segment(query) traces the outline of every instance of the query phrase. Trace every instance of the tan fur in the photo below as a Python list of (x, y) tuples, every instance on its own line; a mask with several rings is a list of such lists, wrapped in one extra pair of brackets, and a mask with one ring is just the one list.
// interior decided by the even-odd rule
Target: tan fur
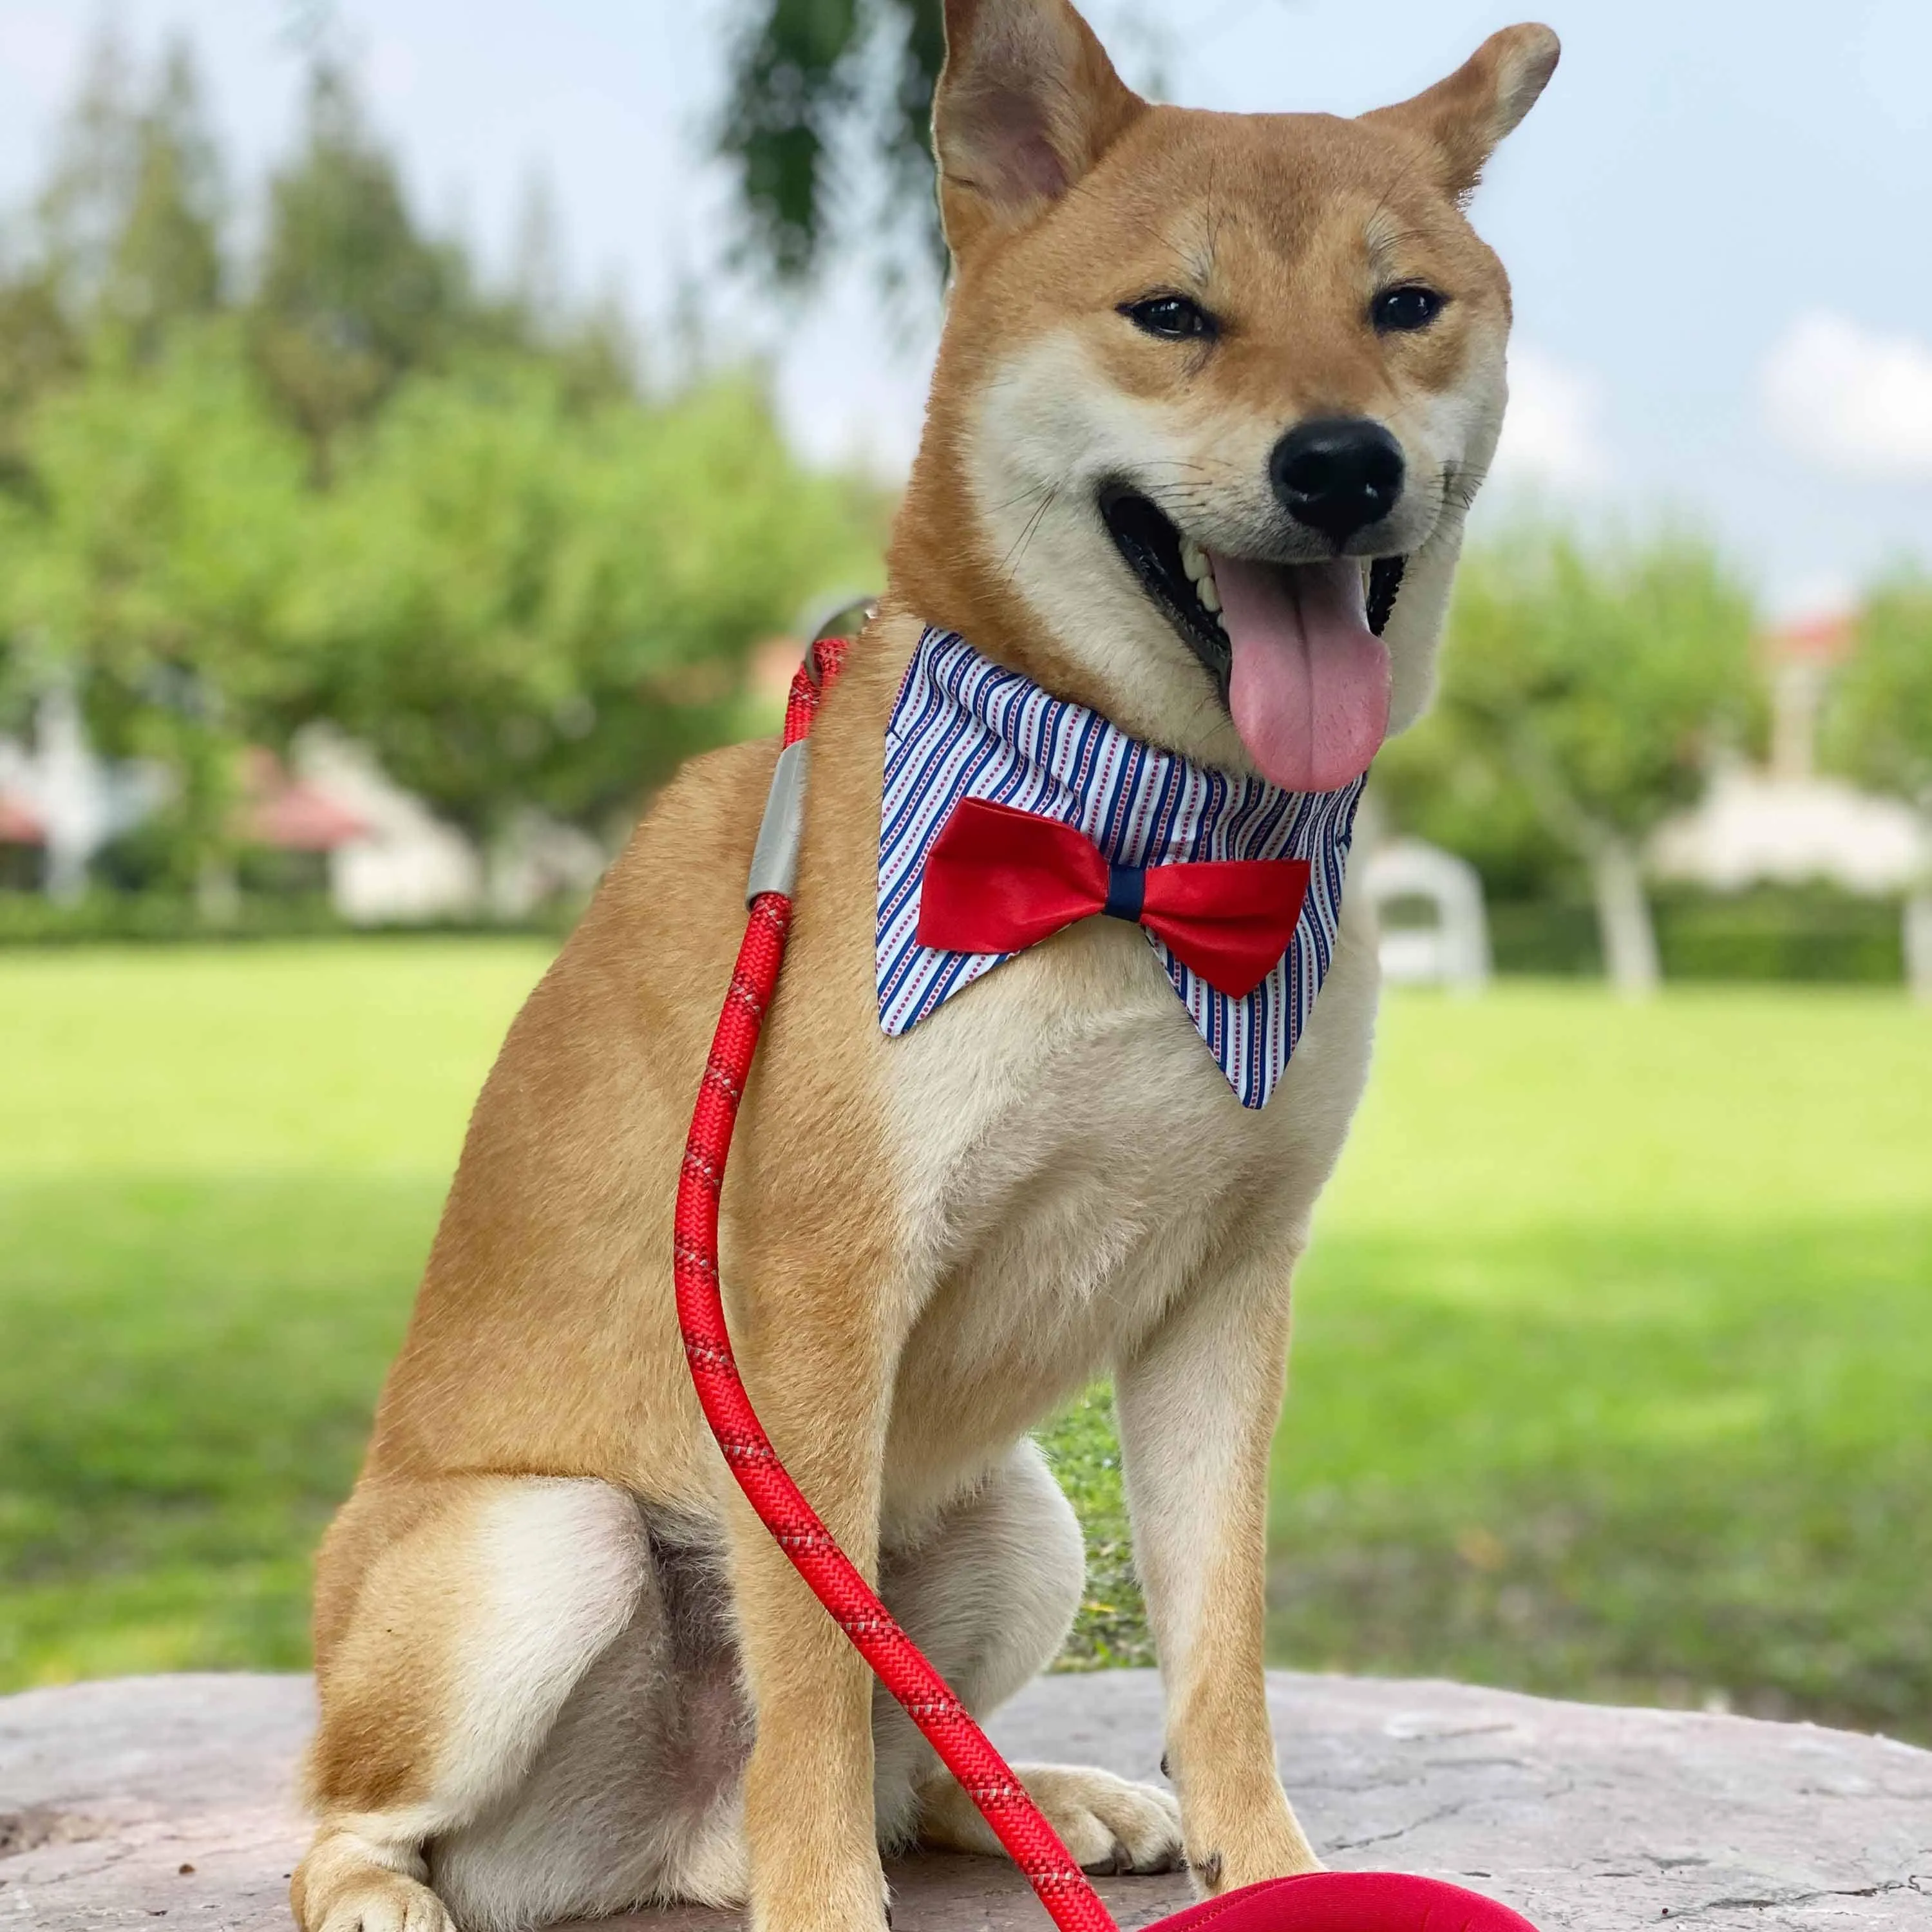
[[(935, 112), (944, 222), (958, 263), (924, 443), (892, 542), (888, 594), (817, 724), (790, 954), (748, 1096), (723, 1202), (723, 1271), (740, 1364), (772, 1439), (824, 1518), (976, 1709), (997, 1704), (1053, 1654), (1078, 1598), (1078, 1532), (1024, 1433), (1096, 1373), (1115, 1375), (1137, 1551), (1167, 1688), (1173, 1798), (1090, 1771), (1036, 1766), (1023, 1773), (1082, 1858), (1153, 1869), (1184, 1853), (1206, 1890), (1314, 1864), (1276, 1777), (1262, 1677), (1266, 1468), (1287, 1352), (1292, 1268), (1365, 1077), (1376, 994), (1372, 936), (1351, 910), (1315, 1018), (1266, 1110), (1239, 1107), (1136, 933), (1096, 920), (1034, 947), (896, 1042), (880, 1035), (873, 992), (873, 916), (884, 724), (922, 620), (936, 622), (1143, 736), (1232, 770), (1247, 760), (1205, 674), (1110, 546), (1093, 507), (1098, 481), (1123, 472), (1204, 543), (1297, 560), (1268, 496), (1268, 451), (1308, 415), (1371, 415), (1402, 442), (1412, 481), (1382, 544), (1412, 555), (1390, 637), (1398, 725), (1420, 712), (1466, 510), (1500, 425), (1508, 284), (1458, 206), (1555, 61), (1546, 29), (1512, 28), (1417, 101), (1360, 120), (1197, 115), (1139, 102), (1063, 0), (948, 0), (950, 58)], [(701, 1422), (676, 1336), (669, 1270), (672, 1200), (690, 1106), (743, 922), (742, 884), (775, 753), (766, 743), (698, 759), (662, 794), (512, 1029), (482, 1097), (360, 1482), (322, 1550), (316, 1614), (322, 1721), (309, 1768), (321, 1828), (293, 1888), (307, 1932), (488, 1932), (658, 1898), (748, 1899), (760, 1932), (874, 1932), (884, 1922), (879, 1847), (911, 1835), (986, 1850), (985, 1830), (740, 1499)], [(1154, 290), (1191, 295), (1224, 320), (1210, 347), (1149, 340), (1117, 312)], [(1450, 296), (1438, 322), (1418, 337), (1378, 338), (1365, 320), (1377, 289), (1416, 278)]]

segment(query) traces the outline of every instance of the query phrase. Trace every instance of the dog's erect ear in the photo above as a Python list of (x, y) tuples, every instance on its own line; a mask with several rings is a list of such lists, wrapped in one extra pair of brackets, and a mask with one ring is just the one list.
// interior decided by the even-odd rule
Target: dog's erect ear
[(1022, 226), (1075, 184), (1146, 105), (1121, 82), (1096, 37), (1066, 0), (944, 0), (947, 56), (934, 98), (933, 132), (944, 232), (956, 257), (963, 259), (982, 236)]
[(1555, 69), (1561, 50), (1558, 36), (1548, 26), (1532, 23), (1508, 27), (1490, 36), (1463, 66), (1442, 81), (1407, 101), (1365, 115), (1364, 120), (1402, 128), (1426, 140), (1438, 157), (1441, 184), (1458, 198), (1473, 190), (1492, 152), (1533, 106)]

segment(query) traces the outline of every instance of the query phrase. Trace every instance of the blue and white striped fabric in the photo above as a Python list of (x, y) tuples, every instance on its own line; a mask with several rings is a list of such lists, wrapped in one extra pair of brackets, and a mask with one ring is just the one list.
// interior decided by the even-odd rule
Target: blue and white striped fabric
[(1288, 952), (1256, 990), (1238, 1000), (1216, 992), (1148, 934), (1180, 998), (1244, 1106), (1264, 1106), (1306, 1024), (1334, 954), (1352, 822), (1364, 779), (1329, 793), (1299, 794), (1204, 766), (1136, 741), (1086, 707), (1053, 697), (1029, 680), (986, 659), (956, 634), (928, 628), (913, 657), (887, 728), (879, 871), (876, 978), (882, 1029), (897, 1037), (1011, 955), (961, 954), (922, 946), (916, 939), (925, 856), (955, 806), (965, 797), (985, 798), (1076, 825), (1112, 862), (1136, 866), (1174, 860), (1291, 858), (1310, 862), (1310, 884)]

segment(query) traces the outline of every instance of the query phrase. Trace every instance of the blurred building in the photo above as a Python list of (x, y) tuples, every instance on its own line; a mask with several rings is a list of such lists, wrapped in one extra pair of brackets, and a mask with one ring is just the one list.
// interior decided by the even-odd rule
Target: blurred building
[(322, 787), (292, 776), (278, 758), (264, 748), (253, 747), (244, 755), (243, 800), (236, 828), (241, 841), (248, 848), (280, 854), (289, 862), (283, 877), (287, 883), (326, 887), (332, 855), (369, 835), (368, 822)]
[(88, 742), (78, 700), (70, 687), (58, 683), (43, 694), (35, 709), (32, 734), (27, 741), (0, 737), (0, 848), (10, 848), (13, 862), (0, 868), (7, 882), (30, 884), (58, 901), (71, 901), (85, 891), (89, 862), (104, 845), (154, 811), (165, 796), (165, 784), (157, 770), (135, 762), (113, 763), (99, 758)]
[[(313, 800), (321, 812), (333, 813), (340, 833), (326, 846), (328, 887), (334, 908), (347, 921), (364, 925), (415, 922), (475, 916), (484, 903), (484, 871), (477, 849), (461, 831), (437, 818), (424, 802), (389, 779), (368, 748), (328, 727), (314, 727), (302, 734), (295, 748), (295, 777), (284, 798)], [(283, 817), (297, 823), (316, 808), (284, 805)], [(264, 810), (260, 821), (266, 830), (274, 822), (273, 814)]]
[(486, 896), (494, 916), (508, 921), (523, 919), (548, 905), (583, 902), (597, 885), (608, 864), (608, 854), (589, 832), (539, 812), (527, 808), (518, 813), (491, 842), (488, 860)]
[(1770, 770), (1788, 782), (1810, 778), (1815, 773), (1818, 728), (1831, 676), (1851, 658), (1856, 647), (1856, 625), (1851, 613), (1834, 613), (1791, 623), (1768, 632), (1762, 641), (1762, 656), (1773, 706)]
[(1831, 676), (1856, 648), (1854, 620), (1847, 614), (1790, 625), (1768, 632), (1764, 640), (1766, 668), (1772, 708), (1768, 763), (1761, 770), (1735, 756), (1720, 761), (1700, 804), (1664, 823), (1653, 840), (1649, 857), (1659, 876), (1726, 892), (1764, 884), (1790, 886), (1825, 883), (1862, 896), (1903, 898), (1906, 980), (1918, 997), (1932, 999), (1932, 826), (1905, 801), (1870, 794), (1817, 771), (1817, 731)]
[(1845, 781), (1815, 776), (1788, 777), (1732, 759), (1718, 766), (1705, 798), (1692, 810), (1673, 818), (1660, 827), (1652, 847), (1652, 861), (1660, 876), (1722, 891), (1737, 891), (1762, 883), (1797, 885), (1823, 880), (1860, 894), (1886, 896), (1909, 892), (1924, 874), (1928, 862), (1925, 835), (1917, 814), (1903, 802), (1866, 794)]
[[(365, 748), (324, 728), (302, 734), (292, 769), (266, 748), (252, 748), (244, 754), (236, 834), (255, 880), (278, 892), (326, 892), (339, 915), (355, 924), (401, 923), (476, 916), (486, 904), (484, 866), (472, 842), (386, 776)], [(92, 749), (73, 694), (58, 686), (40, 700), (29, 741), (0, 738), (0, 889), (35, 890), (63, 902), (82, 896), (96, 855), (166, 804), (169, 790), (163, 773), (140, 762), (106, 760)], [(511, 856), (511, 884), (488, 897), (520, 913), (579, 880), (589, 866), (592, 884), (604, 862), (594, 843), (571, 831), (547, 844), (526, 827)]]
[(1932, 853), (1922, 818), (1904, 801), (1876, 796), (1817, 772), (1816, 741), (1823, 701), (1832, 674), (1856, 648), (1853, 620), (1835, 616), (1780, 628), (1764, 639), (1766, 675), (1772, 704), (1769, 763), (1760, 770), (1736, 757), (1719, 764), (1704, 800), (1659, 828), (1650, 856), (1659, 875), (1719, 891), (1738, 891), (1759, 884), (1796, 885), (1823, 881), (1860, 894), (1885, 896), (1912, 892), (1932, 872)]

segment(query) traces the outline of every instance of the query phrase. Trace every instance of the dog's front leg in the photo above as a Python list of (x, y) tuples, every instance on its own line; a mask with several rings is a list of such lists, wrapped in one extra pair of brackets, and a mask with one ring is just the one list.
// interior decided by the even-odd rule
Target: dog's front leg
[[(748, 1856), (751, 1932), (884, 1932), (885, 1889), (874, 1832), (872, 1680), (866, 1665), (741, 1497), (734, 1492), (730, 1521), (733, 1582), (743, 1666), (755, 1714), (755, 1738), (746, 1777), (744, 1826)], [(877, 1582), (880, 1470), (895, 1346), (868, 1282), (784, 1267), (758, 1271), (754, 1304), (759, 1314), (744, 1360), (749, 1391), (778, 1454), (827, 1527), (867, 1580)]]
[(1118, 1376), (1118, 1402), (1137, 1567), (1143, 1581), (1166, 1690), (1167, 1766), (1180, 1797), (1185, 1847), (1198, 1886), (1210, 1894), (1318, 1867), (1280, 1783), (1266, 1702), (1263, 1658), (1267, 1488), (1270, 1446), (1281, 1406), (1288, 1343), (1290, 1255), (1276, 1252), (1251, 1258), (1192, 1292)]

